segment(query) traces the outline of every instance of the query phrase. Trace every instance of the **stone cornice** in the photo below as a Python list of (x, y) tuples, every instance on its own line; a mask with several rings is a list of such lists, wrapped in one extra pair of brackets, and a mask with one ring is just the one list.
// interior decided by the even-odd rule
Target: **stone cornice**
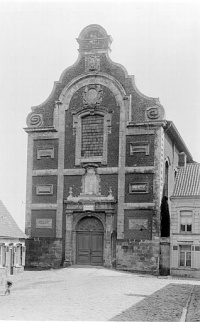
[(57, 132), (57, 130), (53, 127), (49, 127), (41, 128), (43, 127), (39, 128), (41, 127), (37, 128), (32, 128), (28, 127), (23, 129), (28, 133), (38, 132), (36, 133), (41, 132)]
[(142, 202), (144, 203), (125, 203), (124, 205), (124, 209), (153, 209), (155, 208), (155, 204), (154, 202), (152, 203), (146, 203)]

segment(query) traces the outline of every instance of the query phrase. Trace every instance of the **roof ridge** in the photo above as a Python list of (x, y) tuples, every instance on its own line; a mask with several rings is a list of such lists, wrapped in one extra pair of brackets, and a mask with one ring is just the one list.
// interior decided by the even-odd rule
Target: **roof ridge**
[(16, 222), (1, 200), (0, 201), (0, 237), (22, 238), (27, 238), (27, 237), (23, 231), (21, 230)]

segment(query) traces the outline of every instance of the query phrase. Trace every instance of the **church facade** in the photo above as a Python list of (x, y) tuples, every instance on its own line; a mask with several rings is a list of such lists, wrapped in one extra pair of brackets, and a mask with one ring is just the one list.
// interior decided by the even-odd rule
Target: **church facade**
[(165, 119), (165, 111), (158, 99), (147, 97), (136, 88), (133, 76), (129, 76), (124, 67), (111, 61), (109, 54), (112, 39), (100, 25), (90, 25), (82, 30), (77, 40), (79, 45), (79, 53), (77, 61), (63, 72), (59, 81), (55, 83), (52, 93), (46, 101), (40, 105), (32, 108), (32, 112), (27, 117), (28, 149), (27, 184), (26, 219), (26, 234), (30, 237), (26, 242), (27, 250), (26, 265), (32, 267), (53, 267), (73, 265), (94, 265), (134, 271), (141, 271), (158, 274), (162, 267), (169, 269), (169, 213), (170, 203), (169, 198), (173, 191), (176, 168), (184, 157), (189, 162), (193, 161), (190, 153), (173, 123)]

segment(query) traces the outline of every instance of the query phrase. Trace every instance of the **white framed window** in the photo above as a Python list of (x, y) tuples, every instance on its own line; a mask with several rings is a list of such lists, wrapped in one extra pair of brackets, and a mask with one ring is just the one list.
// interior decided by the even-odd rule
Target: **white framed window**
[(191, 211), (183, 210), (181, 211), (180, 212), (180, 219), (179, 221), (180, 223), (179, 228), (180, 226), (179, 231), (181, 233), (192, 233), (193, 227), (193, 212)]
[(186, 267), (191, 268), (192, 264), (191, 260), (192, 258), (192, 252), (191, 245), (179, 245), (179, 266), (182, 267)]
[(25, 255), (26, 247), (21, 244), (17, 244), (13, 247), (14, 255), (14, 266), (24, 266), (25, 264)]
[(16, 263), (18, 266), (22, 266), (22, 245), (17, 245), (16, 250)]
[(0, 245), (0, 266), (4, 267), (6, 263), (6, 249), (5, 245)]

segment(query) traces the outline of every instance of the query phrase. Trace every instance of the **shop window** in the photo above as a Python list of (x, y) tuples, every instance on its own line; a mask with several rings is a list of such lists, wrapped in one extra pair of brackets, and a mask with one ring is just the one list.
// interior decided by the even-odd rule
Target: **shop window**
[(191, 245), (180, 245), (180, 261), (179, 263), (180, 267), (191, 267)]
[(190, 211), (181, 211), (180, 216), (180, 232), (183, 233), (191, 233), (192, 231), (192, 212)]

